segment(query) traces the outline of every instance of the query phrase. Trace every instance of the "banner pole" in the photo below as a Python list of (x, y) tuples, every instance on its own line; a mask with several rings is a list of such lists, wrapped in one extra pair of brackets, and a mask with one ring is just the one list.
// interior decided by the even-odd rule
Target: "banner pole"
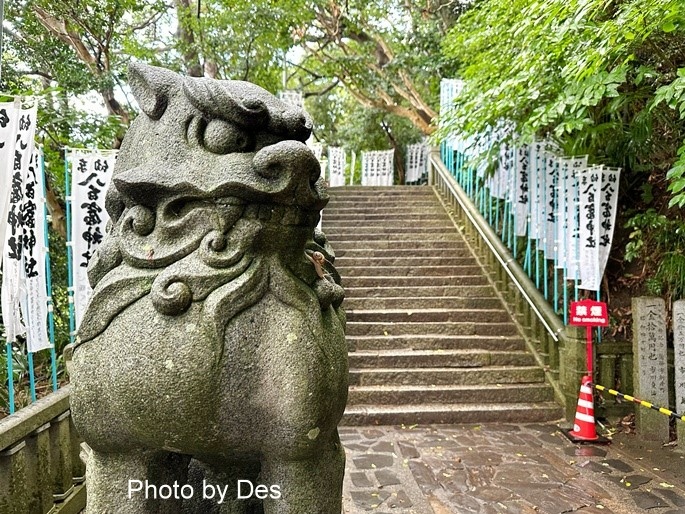
[[(44, 236), (46, 252), (46, 280), (47, 290), (48, 312), (49, 340), (52, 346), (50, 350), (51, 366), (51, 375), (53, 392), (58, 389), (57, 377), (57, 363), (55, 343), (54, 309), (52, 296), (51, 269), (51, 260), (49, 248), (49, 231), (48, 224), (49, 214), (46, 201), (44, 205), (44, 211), (46, 220)], [(41, 172), (43, 175), (43, 193), (45, 199), (46, 197), (46, 185), (47, 177), (45, 173), (45, 161), (43, 153), (41, 151)]]
[(29, 352), (27, 348), (27, 362), (29, 370), (29, 382), (31, 401), (33, 403), (37, 401), (35, 378), (34, 363), (33, 356), (33, 352)]
[[(598, 326), (597, 329), (597, 333), (598, 343), (601, 342), (602, 338), (601, 327)], [(601, 301), (601, 290), (599, 287), (596, 292), (596, 297), (597, 301)]]
[(529, 277), (532, 277), (532, 258), (531, 239), (530, 237), (531, 233), (530, 229), (531, 225), (530, 213), (527, 216), (527, 239), (525, 255), (524, 264), (524, 269), (527, 273)]
[(8, 403), (9, 413), (12, 414), (15, 412), (15, 407), (13, 371), (13, 361), (12, 363), (13, 355), (12, 349), (13, 347), (13, 342), (7, 340), (6, 347), (6, 356), (7, 362), (6, 362), (8, 377)]
[(4, 53), (4, 32), (2, 28), (4, 24), (4, 0), (0, 0), (0, 81), (2, 77), (3, 51)]
[(66, 205), (66, 213), (67, 233), (66, 240), (68, 268), (68, 294), (69, 316), (69, 333), (70, 343), (73, 344), (75, 340), (74, 334), (75, 330), (74, 290), (73, 277), (73, 242), (71, 238), (71, 231), (72, 225), (71, 214), (72, 200), (71, 195), (72, 193), (71, 186), (68, 150), (65, 149), (65, 183)]
[(544, 252), (543, 255), (543, 278), (544, 292), (544, 296), (545, 300), (549, 301), (549, 297), (548, 274), (548, 261), (545, 257)]
[(558, 303), (559, 298), (558, 293), (558, 270), (557, 266), (558, 262), (557, 258), (555, 256), (554, 265), (554, 283), (553, 302), (554, 312), (558, 312)]
[(593, 374), (593, 355), (592, 326), (587, 325), (586, 330), (586, 335), (587, 365), (588, 375), (592, 380)]

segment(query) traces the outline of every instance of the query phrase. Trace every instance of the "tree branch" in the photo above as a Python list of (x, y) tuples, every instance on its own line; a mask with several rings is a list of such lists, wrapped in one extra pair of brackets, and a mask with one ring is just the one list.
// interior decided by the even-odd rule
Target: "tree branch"
[(312, 91), (306, 92), (302, 95), (306, 98), (314, 96), (322, 96), (326, 94), (333, 89), (339, 85), (340, 85), (340, 81), (337, 79), (330, 84), (322, 90), (320, 91)]
[(51, 33), (59, 39), (66, 43), (74, 49), (79, 57), (89, 68), (95, 74), (100, 74), (97, 68), (95, 58), (86, 47), (82, 39), (77, 34), (72, 31), (68, 30), (66, 21), (57, 19), (38, 6), (33, 8), (39, 22)]
[(50, 81), (54, 80), (54, 78), (50, 75), (48, 73), (36, 70), (32, 70), (30, 71), (18, 71), (17, 74), (20, 75), (25, 76), (34, 75), (42, 77)]

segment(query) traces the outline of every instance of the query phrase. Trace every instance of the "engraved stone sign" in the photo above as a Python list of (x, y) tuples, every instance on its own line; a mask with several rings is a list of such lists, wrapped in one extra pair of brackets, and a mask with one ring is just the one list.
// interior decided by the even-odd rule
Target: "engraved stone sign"
[[(673, 308), (674, 355), (675, 379), (675, 408), (676, 412), (682, 415), (685, 411), (685, 300), (674, 301)], [(677, 435), (679, 443), (678, 448), (680, 451), (685, 452), (685, 422), (680, 421), (676, 421)]]
[[(666, 323), (665, 304), (664, 299), (649, 297), (632, 298), (633, 331), (634, 379), (634, 396), (660, 406), (668, 405)], [(644, 407), (636, 407), (636, 425), (638, 433), (643, 438), (655, 441), (668, 442), (669, 438), (669, 418), (660, 413)]]

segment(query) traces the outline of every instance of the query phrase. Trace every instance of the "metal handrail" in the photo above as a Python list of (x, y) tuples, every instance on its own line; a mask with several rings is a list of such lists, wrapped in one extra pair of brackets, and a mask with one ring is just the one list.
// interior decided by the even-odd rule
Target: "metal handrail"
[[(468, 218), (492, 253), (499, 262), (511, 280), (528, 304), (546, 330), (555, 342), (559, 342), (559, 335), (565, 328), (554, 311), (548, 312), (546, 317), (542, 311), (552, 311), (550, 307), (540, 294), (540, 299), (533, 299), (523, 286), (521, 282), (512, 269), (510, 263), (516, 261), (509, 252), (489, 225), (484, 226), (478, 218), (472, 214), (473, 205), (463, 192), (440, 158), (439, 151), (434, 149), (431, 153), (430, 163), (440, 176)], [(435, 181), (431, 173), (429, 180), (432, 186)], [(557, 325), (556, 331), (550, 324)], [(510, 257), (505, 260), (504, 256)]]

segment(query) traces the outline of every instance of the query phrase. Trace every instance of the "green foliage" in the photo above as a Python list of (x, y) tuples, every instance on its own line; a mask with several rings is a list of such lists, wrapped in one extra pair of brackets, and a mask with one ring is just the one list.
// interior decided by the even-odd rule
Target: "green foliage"
[[(619, 203), (630, 218), (627, 226), (632, 232), (626, 253), (629, 258), (649, 261), (644, 283), (653, 291), (678, 295), (683, 294), (682, 257), (685, 241), (681, 236), (682, 212), (668, 207), (685, 206), (685, 15), (682, 0), (482, 0), (462, 16), (444, 40), (443, 53), (459, 66), (457, 75), (465, 80), (466, 86), (452, 113), (445, 117), (439, 136), (444, 136), (456, 128), (468, 134), (480, 134), (504, 120), (511, 122), (520, 141), (528, 142), (534, 137), (552, 137), (566, 154), (587, 154), (591, 163), (623, 167)], [(649, 205), (653, 210), (642, 213)]]
[(683, 4), (678, 0), (638, 0), (615, 2), (605, 0), (499, 1), (489, 0), (480, 3), (460, 19), (445, 41), (443, 47), (445, 54), (461, 64), (459, 73), (466, 81), (468, 86), (448, 124), (445, 132), (456, 125), (470, 133), (480, 133), (504, 118), (513, 122), (518, 133), (527, 140), (536, 135), (551, 134), (570, 150), (587, 152), (598, 161), (629, 167), (646, 162), (652, 153), (664, 148), (649, 137), (666, 125), (683, 128), (655, 102), (658, 89), (675, 78), (673, 65), (683, 56), (680, 48), (685, 41), (685, 25), (681, 26), (679, 11)]
[(685, 246), (685, 221), (677, 219), (670, 219), (666, 216), (658, 213), (652, 208), (644, 212), (633, 216), (626, 224), (626, 228), (630, 229), (629, 241), (626, 247), (625, 259), (629, 262), (638, 259), (642, 260), (646, 269), (654, 268), (655, 272), (646, 282), (647, 289), (650, 294), (660, 295), (666, 294), (675, 298), (685, 298), (685, 256), (682, 251)]

